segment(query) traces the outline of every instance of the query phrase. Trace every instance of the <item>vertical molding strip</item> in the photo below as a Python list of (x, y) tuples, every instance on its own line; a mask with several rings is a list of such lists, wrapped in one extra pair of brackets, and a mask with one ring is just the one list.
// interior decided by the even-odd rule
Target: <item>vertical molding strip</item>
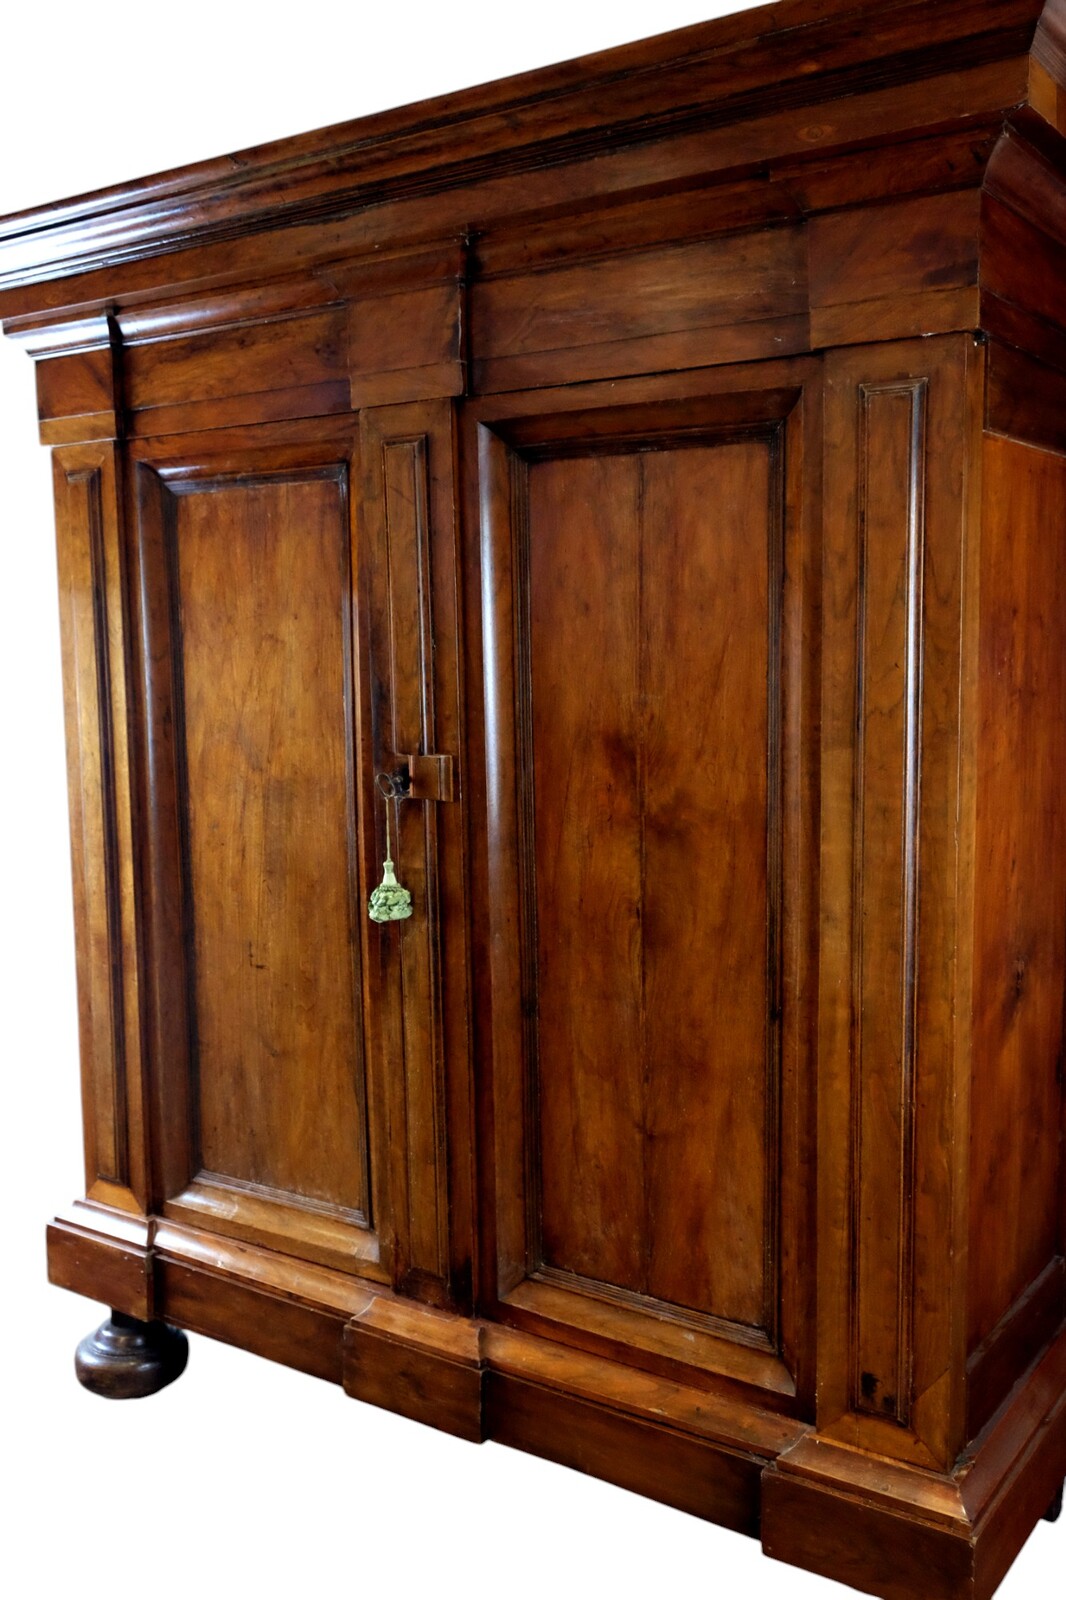
[[(106, 569), (101, 467), (60, 472), (69, 499), (61, 526), (65, 610), (74, 686), (77, 751), (70, 750), (72, 779), (76, 769), (79, 788), (74, 864), (82, 885), (77, 908), (85, 920), (84, 963), (78, 962), (82, 993), (84, 1070), (92, 1094), (85, 1113), (91, 1131), (90, 1186), (98, 1180), (124, 1186), (129, 1182), (122, 947)], [(82, 499), (77, 511), (72, 502), (76, 492)]]
[(784, 1357), (782, 1338), (782, 1231), (782, 1117), (784, 1068), (785, 828), (785, 628), (787, 515), (786, 510), (786, 438), (784, 425), (778, 423), (768, 437), (769, 469), (769, 495), (767, 511), (767, 821), (766, 868), (767, 900), (765, 1069), (766, 1073), (765, 1298), (764, 1321), (773, 1349)]
[[(918, 958), (925, 536), (926, 381), (860, 385), (857, 750), (855, 794), (851, 1187), (851, 1404), (853, 1409), (909, 1428), (914, 1394), (914, 1312), (916, 1024)], [(895, 1031), (871, 1033), (864, 1026), (868, 1004), (874, 1013), (898, 1017)], [(889, 1256), (895, 1259), (894, 1282), (883, 1271)]]
[[(443, 1031), (441, 997), (441, 935), (438, 903), (438, 818), (434, 804), (400, 804), (398, 870), (415, 898), (416, 917), (399, 927), (407, 1181), (406, 1270), (444, 1281), (448, 1272), (447, 1168), (443, 1119)], [(431, 752), (437, 748), (433, 677), (432, 577), (430, 563), (428, 435), (412, 437), (381, 438), (380, 450), (387, 598), (389, 728), (393, 752)], [(412, 845), (417, 831), (421, 835), (417, 851)]]

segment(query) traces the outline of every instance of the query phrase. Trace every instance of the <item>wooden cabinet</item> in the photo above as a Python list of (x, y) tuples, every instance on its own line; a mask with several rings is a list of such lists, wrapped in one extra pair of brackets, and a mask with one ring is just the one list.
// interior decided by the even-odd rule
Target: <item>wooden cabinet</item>
[[(113, 1309), (78, 1353), (82, 1381), (105, 1394), (149, 1393), (181, 1372), (185, 1329), (234, 1342), (461, 1437), (522, 1447), (752, 1535), (776, 1557), (891, 1600), (987, 1600), (1066, 1477), (1066, 427), (1066, 6), (1058, 1), (785, 0), (779, 6), (0, 222), (0, 317), (36, 360), (41, 436), (54, 452), (68, 741), (86, 1159), (85, 1193), (48, 1230), (51, 1278)], [(366, 912), (387, 855), (410, 898), (410, 916), (374, 922)]]

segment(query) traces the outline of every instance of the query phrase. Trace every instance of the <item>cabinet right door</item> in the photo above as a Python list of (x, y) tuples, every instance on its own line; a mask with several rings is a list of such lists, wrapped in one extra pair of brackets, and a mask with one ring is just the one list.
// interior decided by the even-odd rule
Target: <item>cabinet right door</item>
[(479, 456), (486, 748), (487, 971), (492, 1069), (489, 1208), (496, 1232), (486, 1299), (499, 1318), (665, 1371), (701, 1369), (754, 1383), (801, 1407), (810, 1400), (813, 1261), (810, 1194), (816, 828), (817, 554), (807, 512), (816, 466), (817, 367), (789, 362), (753, 375), (739, 370), (614, 385), (483, 403), (468, 440)]

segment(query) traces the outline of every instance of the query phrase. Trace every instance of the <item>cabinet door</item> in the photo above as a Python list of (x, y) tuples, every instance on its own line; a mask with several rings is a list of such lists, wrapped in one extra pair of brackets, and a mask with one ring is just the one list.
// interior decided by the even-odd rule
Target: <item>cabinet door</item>
[[(366, 900), (380, 872), (385, 821), (373, 774), (397, 758), (381, 722), (381, 708), (425, 695), (433, 653), (372, 649), (385, 599), (368, 582), (380, 565), (381, 588), (399, 615), (420, 615), (416, 576), (397, 530), (390, 547), (359, 514), (364, 492), (353, 419), (141, 445), (132, 476), (142, 662), (143, 883), (149, 972), (150, 1058), (155, 1095), (155, 1201), (168, 1216), (370, 1276), (389, 1277), (408, 1253), (390, 1184), (387, 1126), (403, 1144), (390, 1109), (393, 1085), (405, 1082), (404, 1028), (394, 1021), (406, 987), (427, 991), (425, 928), (434, 925), (437, 863), (406, 819), (397, 862), (415, 894), (408, 932), (376, 928), (366, 917)], [(442, 1280), (447, 1278), (447, 1250), (429, 1264)], [(425, 754), (419, 728), (402, 754)], [(430, 1162), (424, 1176), (435, 1205), (439, 1191)]]
[(676, 398), (681, 382), (617, 385), (577, 402), (571, 395), (524, 396), (479, 417), (487, 745), (489, 965), (492, 1029), (496, 1271), (485, 1292), (499, 1317), (652, 1364), (725, 1373), (790, 1396), (809, 1389), (811, 1260), (808, 1174), (814, 793), (812, 736), (817, 678), (812, 541), (806, 524), (805, 429), (810, 429), (812, 368), (789, 366), (753, 389), (751, 376), (717, 375), (716, 390)]

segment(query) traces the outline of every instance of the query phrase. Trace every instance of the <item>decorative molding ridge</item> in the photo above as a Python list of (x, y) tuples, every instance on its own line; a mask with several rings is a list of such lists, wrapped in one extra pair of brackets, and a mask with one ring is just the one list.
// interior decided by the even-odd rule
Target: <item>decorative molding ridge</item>
[(13, 288), (214, 241), (341, 216), (382, 201), (438, 193), (468, 183), (581, 159), (600, 150), (607, 135), (614, 151), (850, 96), (898, 88), (936, 76), (1029, 55), (1040, 16), (1040, 0), (945, 0), (935, 8), (910, 0), (879, 7), (875, 17), (855, 0), (836, 0), (813, 11), (808, 0), (788, 1), (518, 77), (174, 171), (0, 220), (0, 287)]

